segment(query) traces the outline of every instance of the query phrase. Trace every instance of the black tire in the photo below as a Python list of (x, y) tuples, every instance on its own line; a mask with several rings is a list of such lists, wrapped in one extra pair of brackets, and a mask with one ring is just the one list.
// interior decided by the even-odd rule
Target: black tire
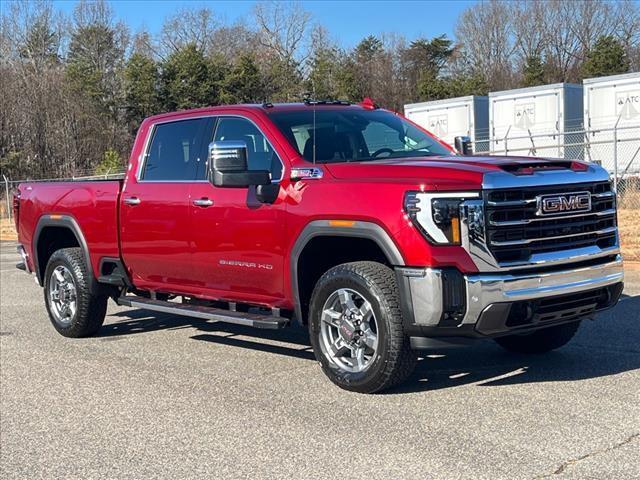
[[(363, 261), (338, 265), (325, 273), (315, 285), (310, 304), (309, 326), (310, 338), (315, 356), (321, 365), (324, 372), (332, 382), (344, 389), (362, 393), (373, 393), (382, 391), (401, 383), (412, 373), (416, 363), (416, 354), (411, 350), (408, 337), (404, 334), (398, 289), (394, 272), (390, 268), (375, 262)], [(370, 304), (375, 318), (378, 339), (375, 353), (371, 357), (370, 364), (362, 372), (350, 372), (342, 368), (325, 353), (321, 345), (321, 312), (330, 296), (340, 289), (353, 290)]]
[(529, 354), (539, 354), (548, 352), (559, 348), (567, 344), (575, 335), (580, 325), (581, 321), (577, 321), (546, 328), (522, 335), (513, 335), (495, 338), (494, 340), (502, 347), (511, 352)]
[[(44, 293), (45, 301), (50, 320), (56, 330), (63, 336), (73, 338), (87, 337), (95, 334), (102, 326), (106, 314), (108, 295), (94, 295), (89, 292), (89, 287), (91, 279), (82, 250), (78, 248), (66, 248), (54, 252), (48, 262), (44, 278)], [(65, 267), (71, 275), (75, 289), (76, 307), (75, 314), (69, 319), (68, 323), (61, 323), (57, 318), (51, 304), (50, 287), (54, 271), (60, 266)]]

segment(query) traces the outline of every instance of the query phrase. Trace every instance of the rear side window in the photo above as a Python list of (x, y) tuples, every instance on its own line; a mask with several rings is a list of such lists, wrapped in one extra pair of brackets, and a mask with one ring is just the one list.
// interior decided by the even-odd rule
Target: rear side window
[(155, 126), (152, 139), (147, 154), (142, 180), (149, 181), (183, 181), (196, 180), (199, 167), (206, 162), (207, 146), (210, 139), (212, 120), (208, 118), (201, 118), (160, 124)]

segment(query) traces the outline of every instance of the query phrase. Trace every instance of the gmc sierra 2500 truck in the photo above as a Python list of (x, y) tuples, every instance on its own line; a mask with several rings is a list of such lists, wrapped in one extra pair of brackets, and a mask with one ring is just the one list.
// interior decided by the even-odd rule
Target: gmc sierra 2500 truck
[(50, 319), (57, 332), (70, 338), (94, 335), (103, 323), (109, 297), (120, 305), (263, 328), (282, 328), (295, 322), (308, 326), (312, 348), (326, 375), (339, 387), (360, 392), (377, 392), (402, 382), (413, 371), (417, 350), (469, 343), (471, 339), (491, 338), (507, 350), (524, 353), (544, 353), (568, 343), (583, 320), (616, 303), (623, 288), (623, 267), (619, 249), (615, 196), (607, 172), (595, 164), (552, 159), (458, 155), (452, 148), (398, 114), (381, 109), (369, 101), (358, 104), (310, 100), (303, 103), (224, 106), (164, 114), (145, 119), (138, 132), (125, 176), (111, 181), (37, 182), (20, 184), (13, 201), (23, 269), (32, 273), (42, 287)]

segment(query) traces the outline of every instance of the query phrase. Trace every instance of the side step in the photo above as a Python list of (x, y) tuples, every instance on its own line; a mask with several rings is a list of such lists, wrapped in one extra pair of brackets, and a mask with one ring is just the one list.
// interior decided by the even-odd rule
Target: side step
[(278, 329), (287, 326), (289, 322), (288, 318), (277, 316), (233, 311), (196, 305), (182, 304), (136, 296), (122, 296), (117, 299), (118, 304), (124, 306), (146, 309), (166, 313), (204, 319), (236, 324), (258, 328), (269, 329)]

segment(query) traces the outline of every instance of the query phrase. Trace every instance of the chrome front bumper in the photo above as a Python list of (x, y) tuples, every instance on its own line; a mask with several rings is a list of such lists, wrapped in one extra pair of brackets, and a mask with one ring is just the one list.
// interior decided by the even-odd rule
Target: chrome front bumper
[[(624, 280), (622, 256), (618, 255), (614, 259), (604, 263), (590, 266), (539, 273), (529, 273), (475, 274), (463, 275), (463, 283), (465, 306), (464, 314), (454, 327), (473, 327), (487, 310), (494, 305), (541, 299), (579, 293), (619, 284)], [(420, 327), (437, 327), (442, 325), (443, 311), (446, 310), (443, 280), (443, 270), (433, 269), (397, 268), (405, 308), (411, 309), (412, 325)]]

